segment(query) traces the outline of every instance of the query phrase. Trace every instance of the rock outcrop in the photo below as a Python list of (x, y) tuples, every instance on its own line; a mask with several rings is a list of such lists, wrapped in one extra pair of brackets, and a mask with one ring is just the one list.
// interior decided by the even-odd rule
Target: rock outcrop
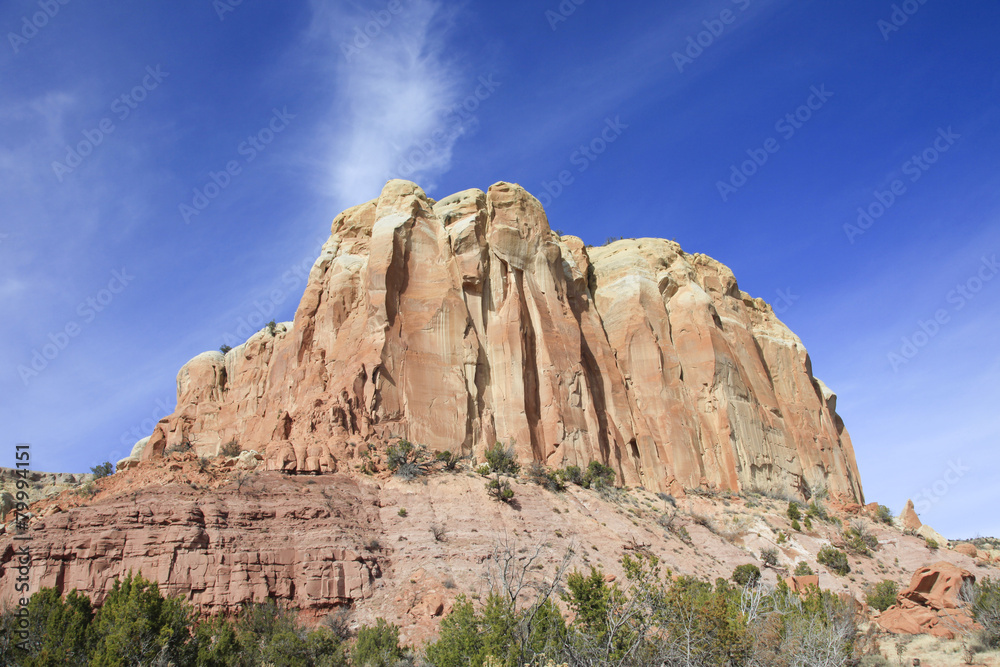
[(916, 532), (923, 525), (917, 514), (912, 500), (908, 500), (903, 511), (899, 517), (899, 521), (903, 529)]
[[(186, 484), (161, 485), (177, 476), (184, 463), (179, 461), (158, 472), (159, 482), (92, 505), (74, 507), (65, 502), (47, 506), (30, 525), (30, 591), (53, 586), (64, 592), (77, 588), (100, 605), (114, 580), (133, 570), (159, 583), (166, 594), (182, 596), (197, 607), (213, 612), (235, 611), (248, 602), (279, 598), (298, 608), (317, 612), (369, 598), (381, 573), (378, 550), (365, 548), (366, 540), (379, 532), (376, 484), (336, 474), (322, 490), (274, 488), (262, 498), (255, 479), (245, 478), (239, 487), (217, 488), (208, 493)], [(6, 539), (0, 547), (0, 596), (6, 602), (18, 599), (14, 591), (18, 542)]]
[(702, 487), (801, 494), (825, 487), (835, 497), (864, 502), (851, 441), (836, 411), (836, 396), (814, 376), (805, 347), (764, 302), (741, 291), (730, 269), (706, 256), (685, 254), (675, 242), (658, 239), (621, 240), (602, 247), (586, 247), (579, 238), (554, 234), (538, 201), (517, 185), (497, 183), (486, 192), (469, 189), (435, 203), (412, 183), (394, 180), (373, 200), (339, 214), (315, 264), (293, 322), (265, 328), (228, 353), (206, 352), (191, 360), (178, 374), (178, 405), (128, 461), (147, 460), (188, 441), (199, 455), (215, 455), (229, 440), (262, 453), (267, 469), (303, 473), (343, 471), (365, 446), (403, 437), (436, 451), (450, 450), (478, 456), (497, 440), (513, 444), (520, 459), (557, 467), (599, 461), (614, 468), (621, 483), (659, 490)]
[(33, 471), (25, 472), (23, 478), (17, 469), (0, 467), (0, 522), (12, 521), (12, 512), (19, 497), (19, 490), (22, 494), (19, 500), (29, 504), (46, 497), (55, 496), (62, 492), (93, 480), (95, 476), (91, 473), (52, 473)]
[(963, 582), (974, 583), (976, 578), (970, 572), (950, 563), (943, 561), (916, 571), (908, 588), (897, 595), (897, 603), (879, 616), (878, 623), (887, 631), (898, 634), (929, 634), (951, 640), (973, 627), (974, 622), (968, 612), (962, 608), (960, 597)]

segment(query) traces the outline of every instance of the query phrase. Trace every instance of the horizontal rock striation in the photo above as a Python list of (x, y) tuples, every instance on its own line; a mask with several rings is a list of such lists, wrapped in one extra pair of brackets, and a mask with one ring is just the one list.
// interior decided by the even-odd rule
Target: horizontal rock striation
[(556, 467), (599, 461), (614, 468), (621, 483), (665, 491), (698, 487), (807, 495), (823, 487), (839, 498), (864, 501), (851, 441), (836, 411), (836, 396), (814, 376), (805, 347), (764, 302), (741, 291), (730, 269), (704, 255), (684, 253), (675, 242), (657, 239), (622, 240), (602, 247), (586, 247), (579, 238), (554, 234), (538, 201), (517, 185), (498, 182), (487, 191), (467, 190), (435, 202), (413, 183), (396, 180), (388, 182), (378, 199), (347, 210), (333, 221), (330, 237), (314, 265), (293, 322), (262, 330), (228, 353), (207, 352), (190, 361), (178, 374), (178, 407), (130, 457), (132, 462), (160, 456), (170, 447), (187, 442), (201, 455), (214, 455), (229, 440), (263, 453), (268, 470), (323, 473), (344, 470), (363, 445), (403, 437), (436, 451), (450, 450), (478, 456), (495, 441), (512, 442), (520, 458)]
[(0, 549), (0, 600), (14, 601), (19, 549), (27, 545), (31, 554), (27, 583), (31, 592), (52, 586), (63, 592), (78, 589), (100, 605), (115, 580), (132, 571), (158, 582), (166, 594), (178, 595), (209, 612), (234, 612), (247, 602), (278, 598), (300, 609), (317, 612), (369, 598), (382, 571), (378, 555), (364, 548), (365, 536), (379, 533), (377, 494), (345, 476), (335, 476), (324, 492), (294, 493), (273, 489), (263, 498), (250, 487), (201, 493), (176, 485), (165, 487), (153, 486), (97, 503), (63, 510), (56, 504), (33, 521), (25, 542), (5, 538)]

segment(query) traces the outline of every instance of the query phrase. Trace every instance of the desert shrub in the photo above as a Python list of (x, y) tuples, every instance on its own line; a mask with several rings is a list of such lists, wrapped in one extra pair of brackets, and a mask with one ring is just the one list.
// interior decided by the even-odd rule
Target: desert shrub
[(199, 472), (204, 472), (208, 471), (211, 465), (210, 460), (206, 457), (203, 456), (198, 459), (198, 468)]
[(186, 453), (192, 450), (193, 446), (189, 440), (185, 439), (174, 445), (167, 447), (164, 452), (167, 456), (174, 453)]
[(520, 470), (520, 466), (517, 462), (513, 447), (505, 447), (501, 442), (496, 442), (493, 446), (486, 450), (485, 454), (486, 462), (490, 473), (497, 473), (505, 475), (516, 475)]
[(985, 648), (990, 649), (1000, 648), (1000, 581), (994, 581), (989, 577), (980, 582), (970, 585), (963, 586), (963, 597), (967, 601), (975, 619), (982, 627), (976, 638)]
[(406, 509), (405, 508), (401, 508), (397, 511), (398, 516), (405, 518), (408, 514)]
[(787, 511), (786, 513), (789, 519), (796, 521), (802, 518), (802, 516), (798, 502), (793, 501), (789, 501)]
[(880, 611), (884, 611), (895, 603), (898, 592), (898, 585), (895, 581), (889, 580), (883, 580), (870, 589), (866, 595), (866, 601), (869, 606)]
[(226, 354), (233, 349), (232, 348), (232, 347), (228, 345), (224, 344), (220, 346), (219, 350), (222, 354)]
[(219, 455), (230, 458), (239, 456), (242, 450), (238, 442), (234, 438), (222, 446), (219, 451)]
[(95, 479), (100, 479), (112, 475), (114, 471), (114, 465), (110, 462), (105, 462), (91, 468), (91, 472), (93, 473)]
[(277, 324), (275, 320), (271, 320), (266, 326), (268, 332), (273, 338), (276, 334), (276, 328)]
[(363, 626), (358, 630), (356, 643), (351, 651), (352, 663), (358, 667), (392, 667), (404, 658), (404, 650), (399, 644), (399, 627), (379, 618), (374, 626)]
[(875, 514), (875, 518), (882, 523), (891, 525), (893, 522), (893, 514), (890, 508), (884, 505), (878, 505)]
[(498, 501), (509, 502), (514, 498), (514, 492), (508, 479), (498, 477), (489, 481), (486, 486), (489, 495)]
[(817, 561), (839, 575), (843, 576), (851, 572), (851, 570), (846, 553), (832, 546), (824, 546), (817, 555)]
[(324, 626), (328, 628), (336, 637), (342, 641), (349, 639), (351, 635), (350, 626), (350, 618), (351, 612), (346, 608), (341, 608), (333, 612), (329, 613), (324, 619)]
[(813, 529), (813, 525), (810, 517), (808, 515), (804, 517), (803, 521), (803, 525), (806, 530), (811, 530)]
[(436, 453), (435, 457), (435, 461), (441, 464), (442, 468), (447, 471), (451, 472), (455, 471), (463, 458), (460, 454), (450, 451), (441, 451)]
[(791, 529), (797, 532), (801, 532), (801, 526), (798, 520), (797, 519), (793, 519), (791, 523)]
[(427, 469), (427, 453), (423, 446), (415, 445), (404, 439), (400, 439), (396, 444), (388, 446), (386, 458), (389, 469), (398, 477), (407, 481), (414, 479), (426, 473)]
[(732, 575), (732, 579), (741, 587), (756, 583), (760, 578), (761, 574), (759, 569), (756, 565), (747, 563), (736, 567)]
[(577, 466), (567, 466), (567, 467), (559, 471), (559, 473), (565, 483), (571, 483), (580, 486), (584, 486), (584, 478), (581, 469)]
[(829, 516), (826, 510), (818, 499), (811, 501), (808, 507), (806, 513), (808, 517), (814, 518), (825, 522), (829, 520)]
[(527, 475), (529, 480), (542, 487), (554, 492), (564, 491), (566, 486), (561, 476), (556, 472), (548, 469), (535, 460), (528, 467)]
[(97, 494), (99, 490), (93, 479), (74, 489), (79, 496), (86, 498), (90, 498)]
[(487, 490), (490, 496), (499, 501), (510, 502), (514, 496), (514, 492), (509, 481), (506, 477), (515, 475), (520, 471), (520, 466), (516, 460), (513, 447), (505, 447), (502, 443), (498, 442), (485, 451), (487, 474), (493, 476), (486, 485)]
[(843, 535), (848, 549), (853, 552), (862, 555), (870, 555), (871, 551), (876, 550), (879, 546), (877, 537), (871, 530), (868, 524), (864, 520), (856, 519), (850, 523), (849, 527), (844, 531)]
[(935, 539), (931, 538), (925, 538), (925, 542), (928, 549), (933, 551), (938, 549), (939, 545)]
[(616, 477), (615, 471), (611, 468), (602, 464), (597, 461), (591, 461), (583, 478), (583, 487), (588, 488), (599, 489), (611, 486), (614, 484)]
[(673, 495), (662, 492), (658, 492), (656, 495), (659, 499), (663, 500), (666, 504), (670, 504), (672, 506), (676, 506), (676, 501)]
[(810, 576), (814, 574), (814, 572), (810, 566), (804, 561), (800, 561), (796, 566), (794, 573), (795, 576)]
[(764, 548), (760, 554), (760, 559), (764, 564), (773, 567), (778, 565), (778, 550), (774, 548)]

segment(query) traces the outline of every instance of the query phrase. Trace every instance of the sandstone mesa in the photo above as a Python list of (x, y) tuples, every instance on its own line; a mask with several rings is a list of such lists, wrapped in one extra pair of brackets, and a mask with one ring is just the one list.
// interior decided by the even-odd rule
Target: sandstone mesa
[(206, 352), (192, 359), (177, 375), (177, 408), (119, 466), (123, 468), (159, 457), (172, 446), (190, 442), (196, 454), (214, 456), (229, 440), (262, 454), (267, 469), (299, 473), (345, 472), (365, 444), (383, 444), (399, 436), (437, 451), (449, 450), (476, 457), (496, 441), (513, 444), (520, 459), (557, 467), (598, 461), (614, 468), (622, 484), (669, 492), (698, 487), (809, 495), (820, 488), (841, 499), (863, 503), (863, 493), (851, 441), (836, 410), (836, 395), (814, 376), (805, 347), (764, 302), (741, 291), (730, 269), (705, 255), (684, 253), (676, 242), (649, 238), (618, 241), (602, 247), (586, 247), (579, 238), (553, 233), (540, 203), (518, 185), (500, 182), (487, 191), (467, 190), (434, 202), (413, 182), (389, 181), (378, 198), (340, 213), (313, 268), (293, 322), (262, 330), (228, 353)]

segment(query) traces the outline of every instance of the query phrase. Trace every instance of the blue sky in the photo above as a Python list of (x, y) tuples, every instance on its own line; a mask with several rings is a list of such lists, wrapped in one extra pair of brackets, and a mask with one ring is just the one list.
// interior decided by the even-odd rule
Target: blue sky
[(74, 471), (123, 456), (175, 403), (175, 373), (185, 361), (275, 319), (290, 319), (331, 220), (340, 210), (376, 196), (387, 177), (408, 176), (434, 197), (503, 180), (520, 183), (546, 203), (552, 227), (599, 244), (610, 236), (675, 238), (689, 252), (705, 252), (732, 267), (743, 289), (771, 302), (810, 350), (815, 373), (839, 394), (839, 409), (854, 439), (867, 497), (898, 510), (913, 497), (924, 520), (949, 536), (1000, 535), (1000, 465), (996, 326), (1000, 319), (1000, 280), (992, 263), (1000, 250), (1000, 49), (996, 47), (1000, 8), (995, 2), (919, 2), (736, 0), (667, 3), (576, 0), (497, 3), (418, 0), (353, 2), (227, 0), (126, 5), (65, 0), (13, 0), (0, 13), (0, 308), (6, 327), (0, 348), (2, 464), (12, 465), (14, 443), (31, 443), (35, 469)]

